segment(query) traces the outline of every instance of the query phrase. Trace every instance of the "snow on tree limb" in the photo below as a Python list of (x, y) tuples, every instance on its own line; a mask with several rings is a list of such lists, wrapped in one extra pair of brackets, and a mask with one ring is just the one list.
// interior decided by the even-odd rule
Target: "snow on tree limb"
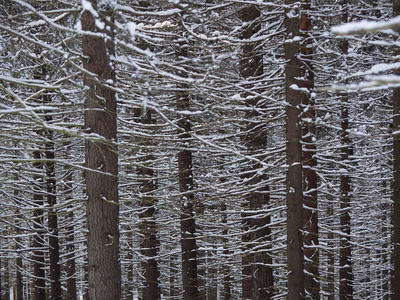
[(400, 31), (400, 15), (387, 21), (383, 21), (379, 22), (363, 20), (359, 22), (349, 23), (338, 26), (333, 26), (331, 29), (332, 33), (339, 35), (362, 34), (374, 32), (379, 32), (383, 31), (388, 30)]

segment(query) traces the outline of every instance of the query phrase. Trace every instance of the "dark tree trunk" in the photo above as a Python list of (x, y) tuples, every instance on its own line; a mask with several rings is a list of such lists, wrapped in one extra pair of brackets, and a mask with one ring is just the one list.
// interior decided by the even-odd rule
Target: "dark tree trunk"
[[(268, 225), (270, 222), (270, 216), (262, 216), (263, 212), (257, 213), (253, 212), (257, 210), (262, 210), (263, 206), (269, 204), (269, 187), (262, 183), (268, 177), (264, 174), (258, 175), (261, 165), (255, 163), (250, 170), (245, 171), (244, 177), (250, 186), (260, 186), (246, 197), (243, 215), (244, 233), (242, 237), (245, 252), (242, 259), (242, 295), (243, 299), (270, 299), (273, 291), (273, 275), (271, 265), (272, 261), (271, 256), (265, 251), (269, 246), (271, 230)], [(255, 85), (250, 81), (260, 79), (263, 73), (263, 58), (260, 52), (261, 43), (257, 42), (249, 43), (248, 41), (261, 30), (261, 15), (259, 9), (253, 4), (242, 9), (239, 13), (240, 19), (248, 24), (241, 35), (241, 39), (246, 40), (246, 44), (243, 47), (242, 55), (240, 61), (240, 72), (243, 78), (250, 82), (245, 84), (245, 88), (260, 92), (261, 88), (257, 90)], [(246, 135), (245, 140), (249, 155), (256, 155), (261, 153), (266, 146), (266, 135), (265, 124), (257, 120), (258, 114), (255, 110), (263, 107), (263, 99), (255, 97), (247, 97), (251, 94), (247, 93), (243, 96), (250, 100), (246, 100), (246, 106), (255, 109), (247, 113), (248, 124), (246, 130)], [(261, 243), (266, 244), (263, 249), (259, 248), (258, 251), (254, 251), (253, 247)], [(253, 213), (246, 213), (247, 208)]]
[[(66, 282), (67, 286), (66, 297), (67, 300), (77, 300), (76, 274), (75, 250), (75, 246), (74, 244), (75, 240), (74, 235), (74, 214), (72, 209), (68, 214), (66, 218), (67, 218), (68, 225), (66, 229), (66, 270), (67, 278)], [(67, 173), (65, 177), (64, 192), (66, 202), (72, 199), (73, 179), (73, 174), (72, 170), (67, 167), (65, 170)]]
[[(230, 271), (229, 264), (224, 264), (223, 267), (223, 287), (221, 299), (225, 300), (229, 300), (232, 299), (231, 286), (232, 282), (231, 281), (232, 279), (230, 275)], [(222, 241), (226, 246), (227, 242), (227, 238), (224, 236), (227, 236), (228, 232), (227, 211), (226, 203), (222, 201), (221, 207), (222, 219), (223, 229), (222, 233), (223, 239)], [(224, 249), (223, 252), (224, 257), (228, 257), (230, 255), (230, 251), (228, 249)]]
[[(86, 167), (93, 170), (86, 172), (86, 187), (87, 201), (86, 206), (88, 234), (87, 238), (89, 283), (89, 297), (93, 300), (121, 299), (121, 274), (119, 258), (119, 232), (118, 157), (116, 144), (117, 138), (116, 99), (114, 91), (105, 85), (115, 83), (115, 73), (113, 63), (110, 59), (114, 54), (113, 29), (113, 8), (103, 1), (90, 0), (94, 10), (83, 10), (81, 19), (82, 30), (95, 33), (102, 33), (101, 37), (84, 34), (82, 40), (83, 53), (84, 57), (83, 65), (86, 70), (97, 75), (95, 79), (88, 75), (84, 75), (84, 84), (87, 88), (85, 94), (85, 126), (87, 133), (101, 136), (105, 140), (97, 141), (90, 139), (86, 140), (85, 147), (86, 152), (85, 159)], [(98, 14), (100, 21), (106, 24), (102, 30), (96, 25), (94, 14)]]
[(302, 66), (300, 72), (302, 81), (297, 85), (303, 89), (306, 88), (308, 92), (301, 92), (302, 111), (301, 115), (302, 121), (302, 138), (303, 150), (302, 154), (303, 174), (303, 201), (304, 205), (303, 216), (303, 223), (304, 235), (303, 239), (305, 260), (304, 265), (305, 272), (304, 279), (305, 289), (306, 295), (316, 300), (320, 298), (319, 267), (319, 254), (318, 217), (317, 210), (318, 206), (317, 197), (317, 176), (315, 168), (317, 164), (316, 156), (316, 128), (315, 101), (311, 94), (314, 88), (314, 74), (311, 62), (313, 53), (313, 39), (311, 35), (312, 25), (311, 19), (308, 14), (310, 9), (310, 0), (303, 0), (301, 6), (301, 11), (299, 29), (303, 39), (300, 46), (301, 62)]
[(300, 50), (299, 42), (294, 38), (300, 36), (299, 29), (299, 9), (298, 2), (294, 0), (285, 0), (285, 26), (286, 30), (285, 57), (287, 61), (286, 66), (285, 84), (286, 88), (286, 154), (288, 169), (286, 176), (287, 208), (287, 257), (288, 279), (288, 300), (296, 300), (304, 298), (304, 265), (303, 242), (302, 230), (303, 228), (303, 197), (302, 146), (301, 141), (302, 137), (301, 126), (301, 105), (302, 91), (294, 87), (299, 87), (304, 83), (298, 78), (302, 78), (303, 63), (299, 60)]
[[(192, 161), (192, 151), (186, 148), (190, 140), (190, 121), (188, 116), (182, 115), (178, 121), (178, 125), (181, 129), (179, 136), (181, 141), (180, 146), (180, 150), (178, 154), (179, 178), (179, 187), (182, 194), (180, 223), (181, 235), (182, 265), (183, 289), (183, 300), (196, 299), (199, 297), (197, 274), (197, 251), (195, 233), (194, 203), (193, 184)], [(184, 90), (177, 94), (177, 106), (178, 110), (189, 110), (189, 94)]]
[[(145, 260), (142, 264), (144, 271), (142, 294), (142, 300), (155, 300), (160, 298), (159, 278), (160, 274), (156, 258), (157, 256), (159, 243), (157, 239), (157, 226), (155, 218), (155, 211), (156, 199), (152, 194), (157, 185), (153, 168), (145, 166), (150, 164), (153, 159), (152, 155), (145, 155), (141, 164), (143, 166), (138, 168), (138, 175), (141, 182), (140, 192), (143, 196), (140, 202), (141, 209), (141, 213), (139, 214), (140, 222), (139, 226), (143, 239), (140, 245), (142, 254)], [(135, 109), (135, 117), (140, 119), (139, 122), (146, 124), (152, 124), (151, 111), (149, 110), (143, 111), (140, 109)], [(150, 142), (143, 139), (136, 140), (136, 142), (144, 146), (148, 146)], [(144, 151), (149, 151), (145, 149)]]
[[(49, 246), (50, 273), (51, 287), (51, 300), (60, 300), (62, 295), (61, 294), (60, 267), (59, 246), (57, 213), (54, 209), (56, 202), (56, 190), (55, 167), (54, 159), (55, 159), (53, 136), (52, 131), (47, 131), (46, 136), (48, 141), (46, 144), (45, 158), (50, 161), (45, 162), (46, 178), (47, 201), (49, 210), (48, 213)], [(52, 118), (46, 117), (47, 122), (51, 121)]]
[[(350, 176), (346, 174), (340, 175), (340, 228), (343, 236), (340, 238), (339, 263), (339, 299), (344, 300), (353, 299), (353, 276), (351, 256), (351, 246), (350, 239), (351, 227), (350, 210), (351, 206), (350, 201), (351, 188), (350, 183)], [(347, 166), (349, 163), (350, 155), (352, 155), (351, 150), (349, 134), (349, 111), (348, 94), (344, 92), (340, 95), (341, 101), (341, 162)], [(342, 0), (341, 4), (342, 10), (341, 15), (343, 23), (347, 23), (348, 21), (347, 0)], [(340, 41), (340, 47), (344, 58), (346, 59), (348, 52), (349, 45), (348, 40), (344, 39)]]
[(40, 160), (42, 159), (42, 152), (39, 150), (35, 150), (33, 154), (34, 161), (33, 165), (36, 170), (34, 177), (33, 175), (34, 183), (34, 188), (33, 201), (36, 207), (33, 213), (33, 226), (35, 230), (35, 233), (33, 237), (33, 252), (32, 256), (33, 266), (33, 274), (34, 278), (33, 283), (33, 300), (46, 300), (44, 259), (45, 255), (44, 250), (45, 245), (44, 241), (43, 206), (44, 180), (44, 175), (43, 164)]
[[(180, 215), (181, 247), (182, 255), (182, 262), (183, 300), (199, 299), (199, 292), (197, 252), (196, 237), (195, 238), (196, 225), (194, 213), (194, 197), (193, 188), (192, 151), (188, 149), (191, 142), (190, 130), (191, 132), (190, 117), (186, 114), (179, 114), (179, 111), (190, 111), (190, 105), (189, 86), (186, 84), (180, 84), (176, 93), (176, 101), (178, 113), (178, 119), (177, 124), (179, 128), (178, 135), (179, 140), (178, 165), (178, 181), (179, 189), (182, 195), (180, 201), (181, 210)], [(188, 45), (181, 41), (176, 49), (176, 55), (178, 59), (188, 58)], [(180, 76), (187, 76), (184, 73)]]
[[(16, 273), (16, 283), (15, 296), (15, 300), (23, 300), (23, 274), (22, 276), (23, 265), (22, 258), (20, 254), (19, 253), (16, 259), (16, 264), (17, 268)], [(16, 247), (18, 251), (20, 248), (20, 240), (18, 237), (16, 240)]]

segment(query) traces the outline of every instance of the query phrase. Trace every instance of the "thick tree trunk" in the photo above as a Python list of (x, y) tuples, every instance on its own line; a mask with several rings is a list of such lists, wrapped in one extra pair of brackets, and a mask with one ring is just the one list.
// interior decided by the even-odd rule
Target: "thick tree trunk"
[[(263, 216), (263, 206), (269, 204), (269, 187), (262, 183), (268, 177), (264, 174), (258, 175), (261, 165), (255, 163), (250, 170), (245, 171), (245, 177), (249, 185), (254, 186), (254, 185), (261, 186), (247, 196), (243, 214), (244, 233), (242, 237), (245, 252), (242, 259), (242, 295), (243, 299), (270, 299), (273, 291), (273, 277), (271, 265), (272, 261), (271, 257), (265, 251), (269, 246), (271, 230), (268, 225), (270, 222), (270, 216)], [(258, 114), (255, 108), (262, 108), (263, 100), (246, 93), (246, 105), (254, 109), (247, 114), (248, 122), (246, 130), (247, 134), (245, 140), (249, 155), (256, 155), (261, 153), (266, 146), (266, 134), (265, 126), (261, 121), (257, 121)], [(255, 87), (251, 80), (259, 79), (263, 72), (263, 57), (260, 53), (261, 44), (259, 42), (251, 43), (246, 41), (240, 61), (240, 72), (243, 78), (250, 82), (244, 87), (254, 89)], [(259, 9), (253, 4), (242, 9), (239, 13), (240, 19), (248, 24), (241, 35), (241, 39), (245, 40), (249, 40), (261, 30), (261, 15)], [(254, 213), (257, 209), (262, 211), (259, 213)], [(260, 243), (267, 245), (260, 248)], [(252, 250), (257, 246), (258, 251)], [(247, 213), (248, 208), (252, 213)]]
[[(121, 299), (121, 274), (119, 256), (119, 233), (118, 158), (116, 143), (117, 139), (116, 103), (115, 92), (104, 84), (113, 84), (115, 80), (115, 73), (113, 63), (110, 59), (114, 54), (113, 34), (112, 29), (113, 11), (112, 2), (90, 0), (93, 9), (84, 10), (81, 18), (82, 30), (93, 33), (101, 33), (101, 37), (87, 34), (83, 35), (82, 42), (84, 59), (83, 64), (84, 68), (91, 73), (97, 75), (96, 80), (89, 75), (85, 75), (84, 82), (86, 87), (85, 98), (85, 127), (88, 134), (94, 134), (93, 139), (86, 140), (85, 147), (86, 152), (85, 159), (86, 167), (93, 170), (86, 172), (86, 186), (87, 202), (86, 207), (88, 234), (87, 238), (89, 283), (89, 297), (93, 300)], [(105, 140), (99, 141), (93, 140), (99, 136)], [(96, 25), (95, 20), (104, 24), (105, 26)]]
[(301, 141), (302, 137), (301, 126), (301, 105), (302, 91), (295, 87), (300, 87), (303, 82), (298, 79), (302, 78), (302, 63), (299, 59), (300, 53), (300, 47), (299, 42), (294, 38), (300, 36), (299, 29), (299, 9), (298, 2), (293, 0), (286, 0), (285, 15), (286, 38), (285, 49), (285, 57), (287, 61), (286, 68), (285, 82), (286, 90), (286, 154), (288, 169), (286, 176), (287, 208), (287, 257), (288, 279), (288, 300), (296, 300), (305, 298), (304, 289), (304, 265), (303, 242), (302, 230), (303, 228), (303, 197), (302, 146)]

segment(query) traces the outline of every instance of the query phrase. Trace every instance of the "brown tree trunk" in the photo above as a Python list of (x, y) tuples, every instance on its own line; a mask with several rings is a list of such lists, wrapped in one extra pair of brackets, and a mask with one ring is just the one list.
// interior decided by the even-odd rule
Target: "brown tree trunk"
[[(192, 151), (189, 149), (191, 141), (190, 130), (191, 132), (190, 117), (186, 114), (179, 114), (179, 111), (190, 111), (190, 105), (189, 86), (186, 84), (180, 84), (176, 93), (176, 101), (178, 113), (178, 119), (177, 124), (179, 128), (178, 135), (179, 140), (178, 165), (178, 184), (181, 195), (180, 204), (181, 202), (180, 221), (181, 240), (182, 262), (183, 300), (187, 300), (198, 299), (199, 293), (197, 252), (196, 237), (195, 238), (196, 224), (194, 214), (194, 197), (193, 188)], [(177, 58), (188, 58), (188, 53), (187, 45), (181, 41), (176, 49), (176, 54)], [(181, 76), (186, 76), (186, 74), (181, 74)]]
[(43, 164), (40, 160), (42, 159), (42, 152), (39, 150), (35, 150), (33, 154), (34, 161), (33, 165), (36, 170), (34, 177), (33, 175), (34, 183), (34, 188), (33, 201), (36, 207), (33, 213), (33, 228), (35, 229), (35, 233), (33, 237), (33, 252), (32, 256), (33, 266), (33, 300), (46, 300), (44, 259), (45, 255), (44, 250), (44, 239), (43, 208), (44, 179), (44, 175)]
[[(145, 155), (141, 164), (143, 166), (138, 168), (138, 173), (141, 184), (140, 191), (143, 196), (140, 202), (141, 209), (141, 213), (139, 214), (140, 222), (139, 226), (143, 239), (140, 245), (142, 254), (145, 260), (142, 264), (144, 271), (142, 294), (142, 300), (155, 300), (160, 298), (159, 278), (160, 274), (156, 258), (157, 256), (159, 243), (157, 239), (157, 226), (155, 218), (155, 212), (156, 198), (152, 194), (157, 185), (153, 168), (145, 166), (150, 164), (153, 159), (152, 155)], [(135, 117), (140, 119), (139, 122), (146, 124), (152, 124), (151, 112), (150, 110), (142, 111), (142, 109), (135, 109)], [(144, 139), (140, 139), (135, 142), (147, 146), (149, 142)], [(144, 151), (149, 151), (145, 149)]]
[[(257, 209), (262, 211), (263, 206), (269, 204), (269, 187), (262, 183), (268, 177), (264, 174), (258, 175), (258, 171), (262, 166), (258, 164), (251, 166), (251, 170), (246, 170), (244, 176), (250, 186), (261, 186), (247, 195), (243, 213), (244, 233), (242, 237), (245, 252), (242, 259), (242, 295), (243, 299), (270, 299), (273, 291), (273, 275), (271, 265), (272, 261), (271, 257), (265, 251), (269, 246), (271, 230), (268, 225), (270, 222), (270, 216), (262, 216), (263, 212), (259, 213), (254, 213)], [(239, 16), (243, 22), (247, 22), (247, 26), (241, 34), (241, 39), (246, 40), (240, 61), (240, 72), (243, 78), (250, 82), (244, 86), (248, 89), (255, 87), (251, 80), (259, 79), (263, 72), (263, 56), (259, 53), (261, 45), (259, 42), (253, 43), (248, 42), (253, 36), (259, 32), (261, 28), (260, 12), (256, 5), (248, 5), (239, 12)], [(248, 123), (246, 130), (247, 134), (245, 140), (249, 155), (256, 155), (261, 153), (266, 146), (266, 132), (264, 124), (260, 121), (257, 121), (258, 114), (255, 108), (262, 108), (263, 100), (256, 97), (247, 97), (251, 94), (246, 93), (246, 106), (255, 109), (247, 113)], [(264, 247), (259, 247), (260, 243), (266, 244)], [(257, 245), (258, 251), (252, 250)], [(252, 213), (246, 213), (248, 208)]]
[[(74, 214), (72, 209), (68, 214), (66, 218), (67, 218), (68, 225), (66, 229), (66, 270), (67, 278), (66, 283), (67, 287), (66, 300), (77, 300), (76, 274), (75, 250), (74, 225)], [(72, 199), (73, 179), (73, 174), (72, 170), (67, 167), (64, 169), (67, 173), (65, 177), (64, 192), (66, 202)]]
[(301, 105), (302, 91), (297, 88), (301, 86), (303, 82), (298, 79), (302, 77), (302, 63), (299, 59), (300, 53), (300, 47), (299, 42), (294, 38), (300, 36), (299, 29), (299, 9), (298, 2), (294, 0), (285, 0), (285, 26), (286, 30), (285, 57), (287, 61), (286, 66), (285, 84), (286, 88), (286, 155), (288, 170), (286, 175), (287, 227), (287, 257), (288, 279), (288, 300), (296, 300), (305, 298), (304, 289), (304, 265), (303, 242), (302, 230), (303, 228), (303, 193), (302, 191), (303, 185), (302, 159)]
[[(83, 66), (89, 72), (96, 75), (96, 79), (88, 75), (84, 75), (84, 83), (86, 87), (85, 98), (85, 110), (84, 117), (87, 134), (94, 134), (93, 139), (87, 139), (85, 143), (85, 161), (86, 167), (94, 171), (86, 171), (86, 187), (87, 201), (86, 206), (88, 235), (87, 240), (89, 283), (89, 297), (93, 300), (121, 299), (121, 272), (119, 258), (119, 233), (118, 158), (116, 143), (117, 139), (116, 102), (115, 92), (105, 85), (115, 83), (115, 70), (110, 57), (114, 55), (113, 29), (113, 7), (104, 1), (90, 0), (93, 9), (83, 11), (81, 19), (83, 31), (100, 34), (102, 36), (95, 36), (88, 34), (83, 34), (82, 43), (84, 59)], [(95, 19), (103, 23), (104, 27), (95, 24)], [(96, 141), (98, 135), (104, 140)]]
[[(49, 210), (48, 213), (49, 246), (50, 271), (51, 289), (51, 300), (60, 300), (61, 298), (60, 264), (59, 249), (58, 226), (57, 213), (54, 209), (56, 202), (56, 188), (55, 169), (55, 165), (53, 161), (55, 158), (53, 137), (53, 133), (47, 130), (46, 134), (47, 140), (45, 154), (47, 160), (51, 160), (45, 163), (46, 177), (47, 201)], [(46, 118), (48, 123), (52, 118)]]
[[(351, 206), (350, 199), (351, 190), (350, 181), (350, 176), (346, 174), (342, 174), (340, 178), (340, 228), (343, 236), (340, 238), (339, 253), (339, 299), (344, 300), (353, 299), (353, 276), (351, 256), (351, 246), (350, 239), (351, 227), (350, 210)], [(349, 133), (349, 111), (348, 94), (344, 91), (341, 96), (341, 161), (345, 164), (349, 163), (351, 152)], [(341, 6), (342, 10), (341, 15), (343, 23), (347, 23), (348, 21), (347, 0), (342, 0)], [(344, 39), (340, 41), (340, 46), (343, 56), (346, 59), (349, 47), (348, 40)]]
[[(181, 141), (180, 146), (181, 149), (178, 154), (179, 178), (179, 187), (182, 194), (181, 205), (180, 225), (181, 233), (182, 267), (183, 289), (183, 300), (197, 299), (199, 296), (197, 274), (197, 251), (195, 233), (194, 203), (193, 184), (192, 159), (192, 151), (186, 148), (190, 141), (190, 120), (186, 115), (182, 115), (178, 121), (178, 125), (181, 129), (179, 136)], [(189, 94), (184, 90), (177, 94), (177, 106), (178, 110), (189, 110)]]
[[(229, 300), (232, 298), (232, 294), (231, 289), (232, 279), (230, 275), (230, 271), (229, 264), (224, 263), (222, 269), (223, 267), (222, 275), (223, 273), (223, 287), (221, 299), (225, 300)], [(222, 237), (223, 235), (222, 241), (225, 246), (227, 244), (227, 240), (226, 236), (228, 235), (228, 233), (227, 210), (226, 203), (222, 201), (221, 205), (222, 221), (223, 226)], [(230, 251), (228, 249), (224, 249), (223, 251), (224, 257), (228, 257), (230, 255)]]
[[(17, 269), (16, 270), (16, 283), (15, 296), (15, 300), (23, 300), (23, 277), (22, 273), (23, 267), (23, 263), (21, 255), (18, 252), (16, 259), (16, 265)], [(21, 249), (20, 246), (20, 242), (21, 242), (19, 237), (17, 237), (16, 240), (16, 247), (17, 251)], [(17, 213), (18, 219), (20, 219), (21, 215)]]
[(315, 168), (317, 164), (316, 156), (316, 128), (315, 101), (311, 94), (314, 88), (314, 74), (311, 62), (313, 58), (313, 39), (311, 35), (312, 25), (311, 19), (308, 13), (311, 5), (309, 0), (303, 0), (301, 4), (301, 11), (299, 29), (303, 39), (300, 46), (301, 62), (302, 66), (300, 72), (302, 80), (299, 85), (302, 89), (306, 88), (307, 92), (301, 92), (301, 102), (303, 110), (301, 114), (302, 122), (302, 138), (303, 150), (302, 154), (303, 174), (303, 201), (304, 205), (303, 214), (303, 223), (304, 234), (303, 238), (305, 259), (304, 264), (305, 273), (304, 277), (305, 291), (308, 296), (315, 300), (320, 299), (319, 266), (319, 254), (318, 217), (317, 210), (318, 206), (317, 189), (317, 174)]

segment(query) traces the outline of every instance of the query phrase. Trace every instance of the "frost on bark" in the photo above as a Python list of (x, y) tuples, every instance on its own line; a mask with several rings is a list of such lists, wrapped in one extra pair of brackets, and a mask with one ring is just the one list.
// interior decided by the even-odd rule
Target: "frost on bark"
[[(271, 265), (272, 261), (266, 250), (270, 241), (270, 217), (263, 215), (262, 208), (269, 203), (269, 186), (263, 183), (268, 177), (264, 174), (259, 174), (258, 170), (262, 167), (260, 164), (255, 164), (250, 167), (252, 169), (244, 171), (243, 176), (252, 191), (246, 197), (244, 205), (244, 212), (242, 213), (244, 228), (244, 233), (242, 239), (244, 245), (244, 253), (242, 259), (242, 295), (243, 299), (268, 299), (272, 296), (273, 284), (273, 277)], [(249, 5), (240, 10), (239, 15), (240, 19), (247, 24), (240, 36), (244, 43), (240, 60), (240, 72), (245, 81), (244, 87), (249, 90), (260, 92), (252, 81), (260, 80), (263, 74), (263, 58), (261, 52), (262, 43), (250, 41), (252, 37), (257, 35), (261, 28), (261, 15), (259, 9), (254, 5)], [(249, 155), (260, 155), (266, 147), (266, 134), (265, 125), (258, 119), (261, 115), (256, 111), (263, 108), (263, 99), (258, 97), (254, 97), (250, 92), (246, 92), (245, 97), (247, 106), (254, 109), (247, 113), (247, 121), (245, 141)], [(260, 213), (255, 213), (256, 210), (260, 210)], [(253, 248), (259, 249), (255, 252)], [(250, 214), (246, 210), (252, 211)], [(261, 247), (260, 244), (267, 245)]]
[(87, 222), (88, 273), (89, 295), (90, 299), (103, 300), (121, 299), (121, 274), (119, 258), (119, 232), (118, 159), (116, 144), (117, 135), (116, 104), (115, 92), (106, 85), (115, 83), (115, 71), (111, 59), (114, 55), (113, 28), (113, 11), (112, 2), (90, 0), (93, 9), (85, 9), (81, 16), (82, 30), (89, 33), (82, 36), (83, 57), (83, 67), (94, 76), (84, 75), (85, 95), (85, 111), (84, 116), (86, 133), (94, 136), (85, 141), (85, 167), (95, 171), (86, 171), (86, 190), (87, 200), (86, 204)]

